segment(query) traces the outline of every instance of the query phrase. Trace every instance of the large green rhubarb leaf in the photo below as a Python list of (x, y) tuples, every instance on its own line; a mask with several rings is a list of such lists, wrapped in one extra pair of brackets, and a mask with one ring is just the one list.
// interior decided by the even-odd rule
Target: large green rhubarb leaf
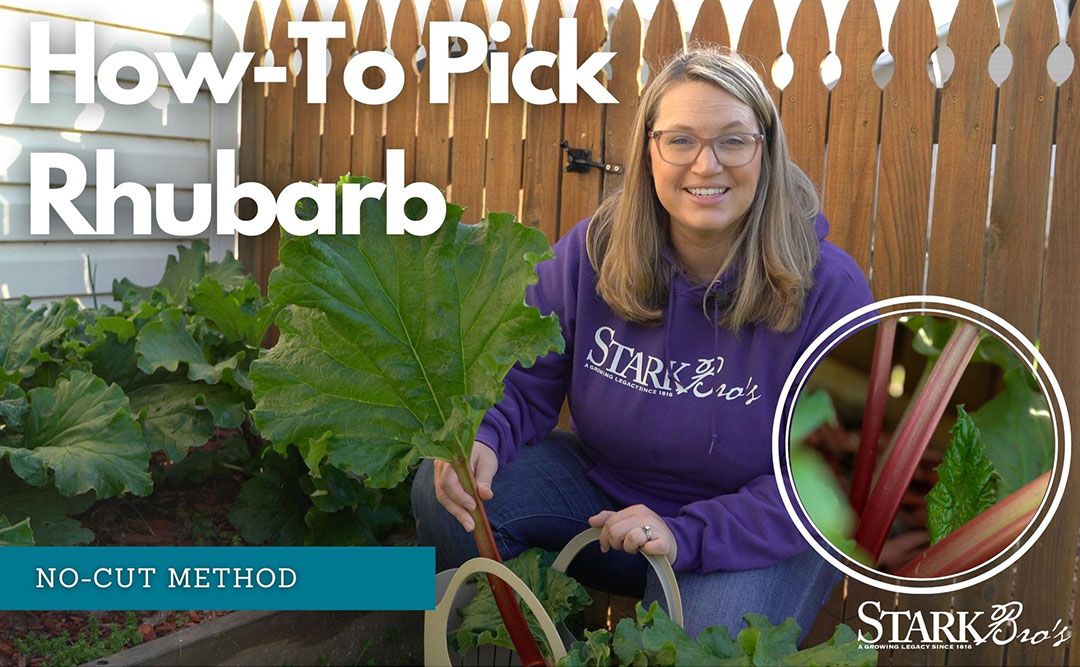
[(94, 490), (101, 499), (126, 492), (148, 495), (152, 485), (148, 469), (149, 453), (144, 444), (141, 429), (132, 417), (127, 397), (117, 385), (108, 385), (93, 374), (73, 370), (68, 378), (62, 378), (54, 388), (37, 388), (28, 392), (29, 407), (21, 436), (0, 435), (0, 459), (7, 457), (15, 474), (33, 486), (44, 486), (51, 471), (59, 492), (69, 497)]
[(64, 498), (54, 487), (48, 486), (37, 488), (31, 487), (18, 478), (8, 469), (0, 468), (0, 513), (16, 525), (28, 519), (37, 546), (68, 546), (91, 543), (94, 538), (94, 533), (82, 527), (78, 521), (70, 517), (83, 513), (91, 507), (95, 501), (93, 493)]
[(190, 248), (183, 246), (177, 246), (177, 256), (169, 256), (163, 276), (157, 285), (146, 287), (136, 285), (127, 279), (118, 280), (113, 282), (113, 297), (119, 301), (128, 300), (149, 300), (156, 291), (164, 295), (167, 301), (183, 304), (191, 287), (207, 276), (211, 276), (219, 283), (229, 288), (240, 286), (244, 281), (243, 265), (229, 254), (220, 262), (209, 262), (209, 247), (205, 241), (193, 240)]
[(13, 525), (5, 516), (0, 515), (0, 547), (7, 546), (34, 546), (34, 540), (33, 533), (30, 526), (30, 519), (26, 518), (19, 522)]
[(214, 434), (215, 426), (234, 428), (240, 427), (244, 413), (243, 405), (225, 385), (206, 385), (201, 383), (173, 382), (145, 386), (129, 393), (129, 397), (133, 411), (141, 414), (145, 440), (149, 451), (164, 450), (172, 461), (179, 461), (185, 457), (189, 449), (201, 446)]
[(494, 214), (478, 226), (459, 224), (462, 208), (448, 204), (446, 221), (438, 231), (428, 237), (387, 236), (383, 203), (367, 199), (362, 206), (363, 233), (359, 236), (282, 237), (279, 266), (270, 277), (270, 294), (275, 305), (288, 306), (277, 321), (282, 335), (277, 345), (252, 365), (256, 402), (255, 420), (261, 431), (280, 450), (294, 443), (310, 466), (317, 465), (323, 446), (331, 464), (368, 477), (372, 486), (396, 486), (420, 457), (467, 460), (483, 413), (503, 396), (502, 380), (514, 363), (532, 364), (539, 355), (564, 348), (558, 322), (523, 303), (525, 286), (536, 281), (535, 264), (552, 254), (543, 234), (519, 224), (508, 214)]
[(208, 276), (198, 283), (191, 292), (189, 302), (196, 315), (203, 317), (212, 322), (228, 341), (242, 341), (253, 347), (259, 346), (276, 313), (276, 309), (267, 307), (257, 285), (249, 280), (239, 289), (228, 291), (213, 277)]
[(826, 424), (837, 425), (838, 421), (834, 405), (828, 392), (824, 390), (816, 390), (811, 392), (802, 394), (799, 397), (794, 410), (790, 430), (789, 441), (793, 446), (801, 444), (807, 437)]
[(950, 437), (942, 463), (935, 469), (940, 478), (927, 496), (927, 526), (932, 544), (937, 542), (994, 504), (998, 476), (993, 465), (987, 456), (979, 430), (962, 406), (957, 406), (957, 420), (949, 432)]
[(0, 433), (8, 433), (21, 432), (24, 419), (28, 409), (26, 395), (18, 385), (9, 384), (0, 386)]
[(50, 359), (46, 351), (62, 337), (67, 330), (71, 320), (78, 312), (78, 305), (71, 299), (60, 302), (54, 302), (50, 308), (43, 307), (31, 311), (29, 297), (23, 297), (17, 304), (0, 303), (0, 385), (8, 382), (17, 383), (34, 375), (41, 363)]
[(268, 450), (263, 457), (261, 471), (244, 484), (236, 501), (229, 512), (229, 518), (245, 541), (251, 544), (269, 544), (281, 546), (304, 544), (307, 533), (305, 514), (312, 504), (300, 484), (300, 479), (304, 476), (302, 464), (293, 452), (284, 457)]
[(1026, 368), (1018, 367), (1004, 373), (1005, 390), (986, 403), (970, 415), (981, 434), (987, 455), (1000, 476), (996, 497), (1001, 500), (1051, 468), (1054, 455), (1054, 434), (1049, 410), (1043, 393), (1031, 387), (1031, 372)]
[(182, 364), (187, 367), (187, 376), (190, 380), (216, 384), (221, 381), (224, 373), (234, 374), (246, 353), (240, 352), (230, 358), (215, 364), (207, 360), (207, 354), (188, 328), (187, 321), (181, 309), (173, 308), (162, 312), (159, 318), (146, 324), (139, 333), (136, 348), (138, 367), (146, 373), (151, 374), (161, 367), (172, 373)]
[(805, 446), (797, 446), (792, 449), (791, 464), (793, 479), (800, 502), (816, 528), (832, 546), (858, 561), (870, 564), (872, 559), (856, 543), (853, 536), (857, 522), (857, 516), (846, 495), (826, 461), (819, 453)]

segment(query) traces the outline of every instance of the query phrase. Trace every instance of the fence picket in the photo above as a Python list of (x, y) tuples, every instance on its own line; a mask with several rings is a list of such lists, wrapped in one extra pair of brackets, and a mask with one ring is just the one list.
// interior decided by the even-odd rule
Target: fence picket
[(1046, 64), (1050, 52), (1058, 43), (1058, 29), (1052, 0), (1032, 0), (1015, 4), (1006, 29), (1005, 42), (1013, 56), (1012, 70), (1001, 87), (996, 130), (997, 146), (990, 219), (985, 300), (988, 306), (1018, 327), (1029, 339), (1035, 336), (1044, 241), (1056, 86), (1047, 73)]
[(705, 0), (700, 8), (694, 25), (690, 33), (690, 42), (711, 43), (723, 46), (730, 47), (731, 43), (726, 18), (720, 0)]
[[(563, 175), (560, 143), (562, 135), (562, 110), (558, 104), (544, 105), (528, 105), (526, 112), (526, 133), (523, 172), (524, 189), (522, 223), (542, 230), (553, 244), (559, 236), (559, 219), (561, 184)], [(558, 47), (558, 24), (563, 12), (560, 0), (539, 0), (530, 40), (534, 49), (555, 52)], [(542, 68), (533, 76), (538, 89), (550, 88), (556, 90), (558, 85), (558, 73), (550, 68)]]
[[(482, 220), (484, 209), (484, 181), (486, 138), (486, 129), (488, 114), (488, 75), (484, 67), (472, 71), (453, 75), (455, 89), (452, 112), (453, 122), (453, 139), (451, 149), (451, 177), (450, 196), (454, 202), (464, 207), (463, 221), (474, 223)], [(473, 23), (486, 33), (489, 23), (485, 0), (467, 0), (463, 10), (462, 21)]]
[[(367, 176), (376, 181), (384, 181), (384, 123), (385, 105), (372, 105), (357, 100), (354, 110), (354, 130), (353, 134), (351, 170), (354, 175)], [(366, 4), (361, 20), (356, 46), (358, 52), (373, 51), (384, 51), (387, 47), (386, 25), (380, 1), (371, 1)], [(367, 88), (374, 90), (382, 87), (385, 77), (379, 68), (369, 68), (363, 72), (362, 79)]]
[(804, 0), (797, 11), (788, 41), (787, 49), (793, 60), (793, 76), (783, 93), (782, 118), (792, 157), (818, 187), (823, 188), (824, 161), (829, 101), (829, 91), (822, 80), (820, 64), (829, 53), (829, 37), (823, 9), (819, 0)]
[(876, 298), (922, 293), (923, 283), (931, 173), (935, 97), (936, 89), (927, 74), (927, 64), (937, 42), (935, 24), (928, 5), (920, 0), (900, 0), (890, 32), (890, 51), (894, 59), (894, 75), (883, 90), (881, 122), (881, 156), (878, 174), (878, 191), (874, 243), (874, 273), (871, 288)]
[(330, 40), (328, 47), (330, 55), (330, 73), (326, 82), (326, 102), (324, 106), (324, 114), (320, 169), (322, 182), (332, 183), (351, 170), (352, 128), (354, 103), (344, 86), (342, 73), (354, 49), (354, 25), (349, 0), (338, 0), (331, 20), (345, 23), (345, 39)]
[(416, 63), (416, 57), (420, 44), (418, 13), (413, 0), (400, 0), (394, 22), (394, 28), (390, 38), (390, 45), (396, 60), (400, 63), (405, 74), (404, 86), (401, 92), (386, 105), (386, 148), (404, 149), (404, 182), (409, 183), (415, 180), (416, 156), (418, 81), (419, 75)]
[[(295, 42), (287, 37), (287, 23), (294, 18), (289, 0), (281, 0), (273, 23), (269, 42), (275, 66), (286, 66), (286, 82), (269, 84), (266, 101), (265, 150), (263, 167), (264, 183), (275, 195), (292, 181), (293, 116), (296, 76), (288, 65), (295, 48)], [(270, 271), (278, 262), (278, 248), (279, 230), (276, 224), (261, 236), (260, 259), (257, 264), (263, 272), (256, 276), (261, 285), (266, 285)]]
[[(625, 168), (628, 151), (627, 143), (637, 111), (640, 93), (641, 52), (642, 44), (641, 21), (634, 2), (623, 2), (610, 29), (610, 49), (616, 53), (611, 62), (612, 75), (608, 82), (608, 89), (620, 104), (605, 106), (605, 122), (604, 163), (620, 165)], [(624, 174), (604, 173), (604, 195), (621, 188)]]
[[(238, 173), (240, 182), (264, 182), (263, 159), (265, 154), (266, 84), (254, 82), (254, 67), (261, 65), (269, 46), (264, 27), (264, 17), (260, 0), (254, 0), (249, 12), (243, 40), (243, 51), (255, 53), (252, 66), (244, 76), (241, 92), (240, 148), (238, 158)], [(255, 276), (268, 275), (269, 269), (264, 269), (260, 250), (261, 242), (259, 237), (240, 236), (238, 240), (238, 254), (246, 269)], [(246, 219), (253, 217), (253, 201), (244, 198), (239, 205), (239, 212)]]
[(678, 51), (682, 51), (685, 47), (683, 31), (680, 22), (673, 0), (660, 0), (649, 23), (643, 47), (643, 58), (648, 68), (648, 78), (652, 79), (652, 74)]
[[(521, 183), (524, 131), (525, 103), (507, 82), (509, 91), (507, 103), (491, 103), (489, 110), (489, 136), (499, 138), (488, 146), (485, 185), (487, 211), (508, 211), (519, 217), (521, 210)], [(510, 26), (510, 36), (506, 41), (496, 45), (497, 50), (508, 55), (507, 78), (526, 49), (526, 13), (522, 0), (504, 0), (498, 18)]]
[[(309, 64), (304, 60), (296, 84), (293, 101), (292, 181), (306, 181), (317, 180), (320, 175), (321, 137), (320, 132), (322, 104), (307, 103)], [(320, 21), (321, 17), (317, 2), (309, 0), (301, 19), (306, 22)]]
[[(449, 185), (449, 159), (451, 128), (450, 104), (431, 104), (430, 99), (430, 72), (426, 64), (418, 79), (418, 94), (419, 104), (417, 112), (416, 165), (415, 175), (418, 181), (429, 182), (440, 188), (445, 194)], [(448, 0), (432, 0), (429, 6), (424, 27), (423, 42), (427, 54), (430, 54), (430, 24), (434, 21), (450, 21), (452, 18)], [(453, 97), (453, 86), (451, 81), (450, 90), (451, 102)], [(425, 60), (429, 62), (430, 58), (426, 55)]]
[(881, 92), (873, 77), (874, 64), (882, 50), (879, 19), (873, 0), (851, 0), (845, 9), (837, 37), (837, 53), (842, 65), (842, 74), (832, 92), (827, 154), (829, 158), (825, 178), (825, 211), (832, 226), (831, 239), (851, 255), (865, 272), (869, 271), (876, 159), (876, 150), (866, 150), (877, 144)]
[(765, 82), (771, 96), (778, 109), (781, 105), (780, 92), (775, 83), (772, 72), (773, 66), (782, 53), (781, 37), (778, 17), (773, 0), (752, 0), (740, 34), (737, 51), (748, 59)]
[[(593, 159), (603, 155), (603, 128), (604, 106), (578, 90), (577, 104), (563, 105), (563, 137), (571, 147), (588, 149)], [(559, 236), (563, 236), (582, 219), (592, 215), (599, 202), (603, 171), (591, 168), (581, 173), (568, 173), (563, 175), (559, 220)], [(578, 0), (575, 16), (578, 30), (578, 53), (592, 53), (601, 49), (607, 38), (606, 21), (601, 0)], [(601, 72), (597, 77), (603, 86), (606, 78)]]
[(984, 246), (990, 166), (997, 87), (988, 74), (987, 62), (1000, 37), (998, 19), (993, 0), (960, 0), (954, 15), (947, 42), (954, 55), (954, 70), (941, 91), (935, 192), (929, 254), (928, 292), (980, 303), (984, 264)]
[[(1076, 262), (1075, 252), (1080, 244), (1080, 192), (1074, 185), (1080, 182), (1080, 68), (1075, 66), (1071, 74), (1059, 87), (1056, 138), (1057, 143), (1049, 245), (1047, 254), (1040, 313), (1040, 349), (1062, 384), (1068, 409), (1072, 417), (1072, 440), (1080, 443), (1080, 429), (1075, 416), (1080, 414), (1080, 384), (1074, 380), (1080, 376), (1080, 358), (1075, 349), (1076, 327), (1080, 319), (1080, 263)], [(1025, 603), (1025, 624), (1030, 610), (1034, 623), (1055, 623), (1058, 615), (1066, 624), (1073, 594), (1070, 578), (1073, 571), (1072, 560), (1062, 561), (1063, 554), (1073, 554), (1080, 522), (1080, 469), (1074, 464), (1071, 468), (1064, 497), (1052, 524), (1033, 549), (1022, 560), (1015, 579), (1016, 599)], [(1031, 664), (1066, 664), (1063, 652), (1068, 646), (1070, 661), (1075, 663), (1080, 652), (1080, 639), (1074, 631), (1071, 644), (1055, 648), (1052, 642), (1025, 650), (1025, 659)], [(1066, 33), (1066, 42), (1075, 55), (1080, 53), (1080, 11), (1074, 11)]]

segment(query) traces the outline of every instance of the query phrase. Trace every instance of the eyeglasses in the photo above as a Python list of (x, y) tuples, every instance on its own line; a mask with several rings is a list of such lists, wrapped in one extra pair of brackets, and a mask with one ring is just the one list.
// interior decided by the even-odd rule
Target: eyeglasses
[(763, 143), (765, 135), (758, 133), (733, 133), (711, 138), (704, 138), (688, 132), (672, 130), (654, 130), (647, 133), (648, 138), (656, 140), (660, 156), (664, 161), (674, 165), (683, 166), (693, 164), (697, 159), (704, 145), (711, 143), (712, 149), (717, 161), (725, 167), (736, 168), (749, 164), (756, 156), (759, 144)]

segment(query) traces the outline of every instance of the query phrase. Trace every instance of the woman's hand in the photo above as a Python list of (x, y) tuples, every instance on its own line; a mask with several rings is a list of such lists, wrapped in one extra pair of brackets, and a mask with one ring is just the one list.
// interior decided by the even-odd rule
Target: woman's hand
[[(600, 545), (601, 551), (605, 553), (610, 549), (622, 550), (633, 555), (639, 551), (645, 554), (664, 556), (673, 564), (677, 555), (677, 546), (673, 534), (663, 519), (648, 507), (638, 504), (616, 512), (608, 510), (603, 511), (589, 518), (589, 525), (593, 527), (601, 527)], [(649, 530), (644, 530), (647, 525)]]
[[(434, 478), (436, 498), (462, 525), (469, 533), (476, 527), (470, 512), (476, 509), (475, 499), (465, 490), (452, 466), (445, 461), (437, 460), (434, 464)], [(493, 450), (477, 440), (473, 445), (470, 463), (479, 496), (483, 500), (489, 500), (494, 496), (490, 486), (498, 468), (498, 459)]]

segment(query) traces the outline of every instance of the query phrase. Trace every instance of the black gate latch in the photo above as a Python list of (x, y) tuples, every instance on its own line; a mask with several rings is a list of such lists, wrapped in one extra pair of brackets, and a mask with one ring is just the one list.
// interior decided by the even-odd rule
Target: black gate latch
[(591, 168), (597, 168), (609, 173), (621, 174), (624, 171), (622, 165), (602, 163), (591, 159), (591, 150), (582, 148), (574, 148), (570, 146), (568, 141), (564, 140), (560, 145), (563, 150), (566, 151), (568, 160), (565, 169), (566, 172), (577, 173), (585, 173)]

